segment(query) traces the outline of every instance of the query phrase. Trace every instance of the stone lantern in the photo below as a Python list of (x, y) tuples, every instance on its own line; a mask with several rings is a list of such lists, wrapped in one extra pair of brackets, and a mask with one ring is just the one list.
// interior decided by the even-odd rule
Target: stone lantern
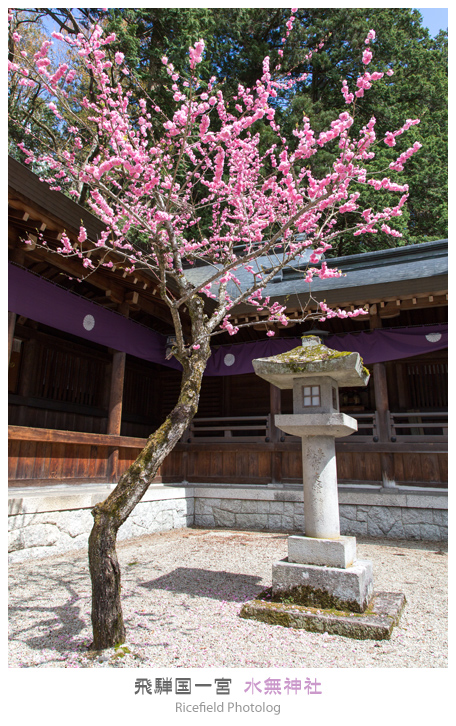
[(339, 411), (339, 386), (350, 387), (368, 385), (369, 375), (358, 353), (340, 352), (329, 349), (316, 336), (305, 336), (301, 346), (284, 354), (253, 361), (255, 373), (279, 388), (293, 390), (293, 414), (275, 416), (275, 425), (284, 432), (301, 438), (302, 444), (305, 530), (303, 536), (289, 536), (288, 541), (288, 558), (273, 565), (272, 595), (292, 593), (302, 604), (316, 607), (346, 609), (363, 613), (371, 599), (373, 592), (372, 567), (369, 561), (356, 560), (356, 537), (340, 536), (339, 513), (335, 445), (335, 438), (346, 436), (357, 430), (357, 420)]

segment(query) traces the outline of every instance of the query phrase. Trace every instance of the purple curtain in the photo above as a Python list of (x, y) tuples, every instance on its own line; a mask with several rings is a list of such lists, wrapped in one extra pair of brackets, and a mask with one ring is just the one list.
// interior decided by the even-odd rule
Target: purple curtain
[[(152, 362), (158, 363), (179, 370), (181, 366), (174, 359), (166, 360), (166, 337), (120, 315), (104, 308), (14, 265), (9, 263), (9, 310), (23, 316), (52, 327)], [(359, 352), (365, 364), (369, 364), (414, 356), (448, 347), (448, 327), (445, 323), (435, 325), (393, 329), (377, 329), (373, 331), (330, 336), (324, 341), (327, 346), (336, 350)], [(268, 338), (263, 341), (214, 347), (205, 374), (209, 376), (235, 375), (253, 372), (252, 360), (280, 354), (301, 345), (301, 338)]]
[(9, 310), (36, 321), (120, 351), (124, 351), (139, 358), (174, 367), (178, 367), (177, 361), (171, 363), (165, 359), (166, 338), (160, 334), (87, 300), (14, 265), (9, 264)]
[(340, 336), (330, 336), (325, 343), (331, 348), (341, 351), (346, 350), (359, 352), (365, 364), (370, 364), (415, 356), (438, 350), (448, 348), (448, 324), (431, 325), (392, 329), (377, 329), (373, 331), (363, 332), (356, 334), (352, 333)]

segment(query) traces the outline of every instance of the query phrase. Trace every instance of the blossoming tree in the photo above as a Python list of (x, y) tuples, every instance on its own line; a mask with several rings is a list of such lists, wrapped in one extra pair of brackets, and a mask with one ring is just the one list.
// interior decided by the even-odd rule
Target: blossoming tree
[[(167, 118), (148, 94), (124, 92), (121, 79), (133, 72), (125, 67), (123, 54), (109, 52), (116, 36), (103, 36), (102, 27), (95, 26), (88, 37), (53, 34), (31, 58), (21, 48), (21, 36), (14, 33), (15, 53), (8, 70), (21, 85), (44, 89), (49, 109), (55, 114), (65, 146), (45, 150), (38, 156), (21, 143), (26, 163), (38, 163), (44, 182), (78, 196), (83, 183), (89, 187), (88, 204), (106, 227), (97, 240), (89, 240), (82, 225), (76, 247), (64, 233), (57, 253), (81, 258), (81, 277), (88, 276), (98, 266), (113, 267), (113, 255), (122, 260), (127, 272), (147, 268), (171, 314), (176, 338), (173, 354), (183, 368), (178, 402), (106, 500), (93, 508), (94, 525), (89, 539), (89, 560), (92, 583), (93, 648), (99, 650), (125, 641), (126, 635), (120, 600), (120, 571), (115, 547), (117, 531), (146, 492), (161, 463), (177, 443), (197, 411), (202, 377), (209, 357), (211, 337), (219, 332), (237, 333), (231, 313), (237, 304), (247, 303), (268, 314), (269, 323), (287, 323), (286, 309), (265, 296), (264, 289), (277, 272), (310, 251), (305, 281), (341, 274), (328, 268), (322, 257), (337, 236), (336, 221), (346, 213), (359, 215), (351, 230), (355, 236), (382, 230), (394, 236), (400, 235), (389, 224), (406, 202), (408, 187), (391, 181), (382, 169), (367, 170), (375, 158), (375, 144), (381, 141), (393, 148), (397, 137), (419, 120), (409, 120), (377, 142), (373, 117), (354, 139), (351, 135), (355, 104), (384, 74), (366, 70), (372, 60), (373, 30), (368, 34), (362, 60), (366, 68), (352, 90), (344, 79), (340, 87), (348, 108), (318, 136), (305, 116), (291, 139), (284, 138), (275, 119), (274, 104), (280, 90), (293, 88), (291, 76), (280, 77), (280, 64), (271, 72), (268, 58), (264, 58), (262, 75), (253, 88), (239, 87), (235, 97), (227, 99), (214, 77), (205, 83), (197, 74), (205, 48), (202, 40), (189, 49), (188, 73), (179, 73), (165, 56), (162, 60), (170, 77), (170, 92), (175, 104), (174, 116)], [(357, 203), (363, 185), (400, 194), (395, 207), (362, 210)], [(319, 179), (312, 174), (310, 159), (330, 143), (338, 147), (338, 160)], [(55, 40), (68, 49), (65, 61), (52, 68), (49, 52)], [(195, 263), (205, 265), (206, 279), (199, 285), (192, 283), (185, 270)], [(268, 123), (275, 142), (262, 150), (256, 121)], [(420, 145), (416, 144), (391, 162), (390, 170), (399, 170)], [(318, 317), (358, 315), (364, 311), (331, 311), (322, 302)], [(91, 93), (81, 96), (81, 62), (90, 81)], [(241, 287), (237, 274), (240, 269), (248, 274), (250, 283)], [(190, 318), (191, 334), (184, 337), (182, 320)], [(286, 38), (293, 29), (293, 13), (287, 24)]]

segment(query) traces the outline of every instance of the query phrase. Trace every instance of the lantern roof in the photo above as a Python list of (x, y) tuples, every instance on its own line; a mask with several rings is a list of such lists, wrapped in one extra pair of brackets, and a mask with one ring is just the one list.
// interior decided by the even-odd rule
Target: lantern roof
[(258, 376), (266, 380), (281, 389), (291, 389), (295, 379), (325, 376), (332, 378), (342, 387), (366, 386), (369, 379), (369, 372), (363, 365), (362, 359), (358, 352), (342, 352), (331, 349), (324, 345), (317, 336), (303, 336), (302, 345), (284, 353), (267, 358), (256, 359), (252, 361), (255, 372)]

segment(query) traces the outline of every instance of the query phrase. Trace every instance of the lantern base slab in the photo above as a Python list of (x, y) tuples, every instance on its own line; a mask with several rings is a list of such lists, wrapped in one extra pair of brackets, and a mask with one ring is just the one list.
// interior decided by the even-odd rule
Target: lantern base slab
[(364, 612), (372, 599), (373, 587), (372, 562), (365, 560), (357, 560), (349, 568), (338, 568), (289, 562), (287, 558), (274, 564), (272, 568), (272, 594), (274, 598), (290, 598), (294, 603), (320, 608), (333, 608), (355, 612)]
[(288, 562), (333, 567), (345, 569), (353, 565), (356, 559), (356, 537), (352, 536), (342, 536), (332, 539), (315, 537), (299, 536), (292, 535), (288, 539)]
[(295, 604), (274, 601), (271, 595), (271, 588), (267, 589), (255, 599), (244, 604), (240, 612), (240, 617), (280, 626), (306, 630), (315, 633), (328, 633), (359, 640), (377, 640), (390, 639), (394, 626), (398, 625), (402, 613), (406, 603), (405, 596), (401, 593), (378, 592), (374, 593), (368, 608), (362, 614), (332, 609), (318, 609)]

